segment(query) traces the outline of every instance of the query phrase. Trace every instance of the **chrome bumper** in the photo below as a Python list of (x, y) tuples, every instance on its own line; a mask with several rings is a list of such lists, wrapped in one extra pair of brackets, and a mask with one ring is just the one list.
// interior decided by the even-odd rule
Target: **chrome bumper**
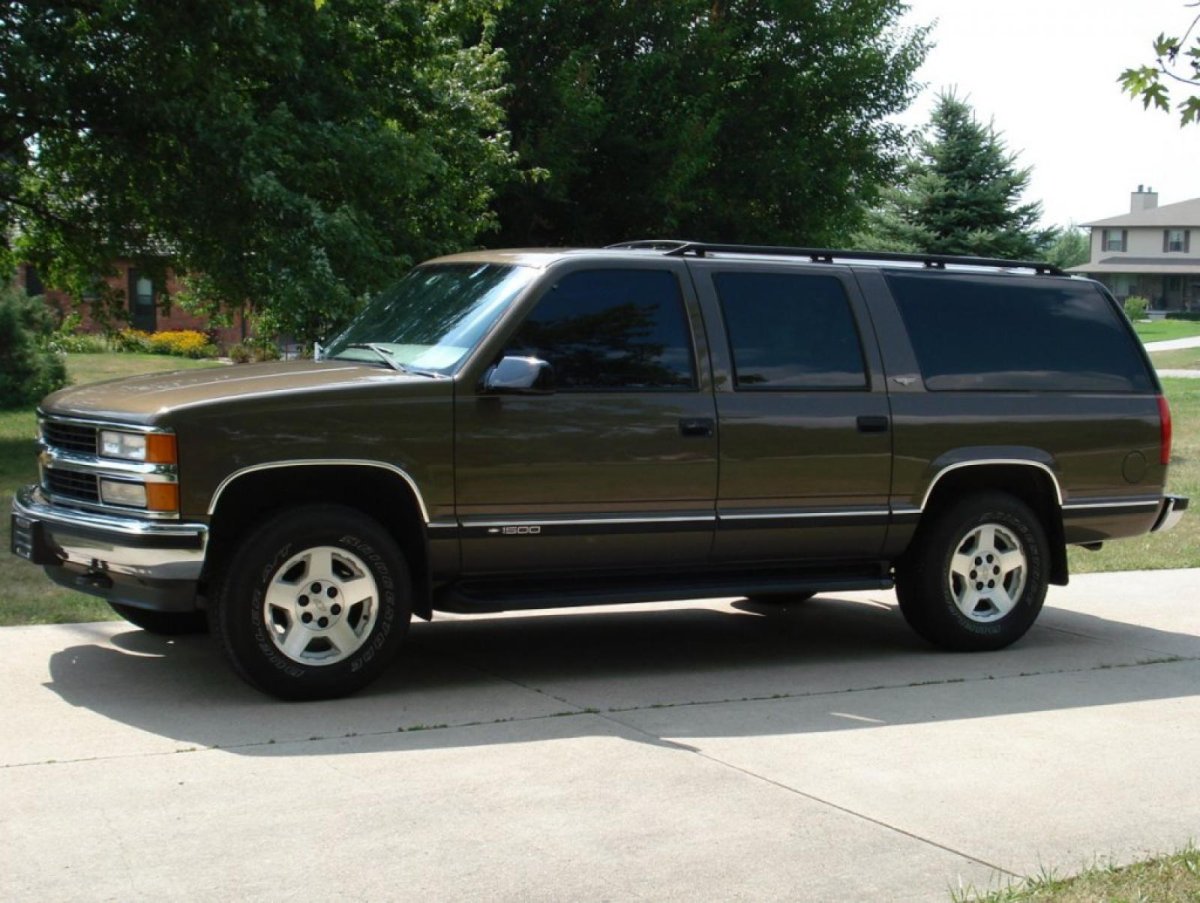
[(1159, 514), (1150, 532), (1159, 532), (1171, 529), (1178, 523), (1188, 506), (1189, 498), (1180, 496), (1165, 496), (1161, 504)]
[(205, 524), (140, 520), (66, 508), (48, 504), (34, 485), (19, 489), (13, 501), (13, 552), (36, 563), (52, 567), (77, 566), (90, 573), (123, 575), (143, 580), (196, 581), (200, 576), (207, 544), (208, 528)]

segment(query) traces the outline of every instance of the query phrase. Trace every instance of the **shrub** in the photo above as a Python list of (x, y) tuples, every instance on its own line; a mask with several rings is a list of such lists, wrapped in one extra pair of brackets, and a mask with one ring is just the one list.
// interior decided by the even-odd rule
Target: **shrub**
[(244, 342), (233, 345), (229, 350), (229, 356), (234, 363), (261, 362), (266, 361), (277, 360), (281, 357), (279, 351), (274, 343), (268, 340), (256, 339), (249, 339)]
[(6, 285), (0, 289), (0, 408), (22, 407), (34, 404), (45, 395), (67, 384), (67, 376), (63, 357), (51, 347), (55, 319), (40, 297), (29, 298), (21, 289)]
[(1145, 318), (1149, 306), (1149, 302), (1146, 298), (1138, 296), (1129, 296), (1124, 302), (1124, 311), (1127, 317), (1131, 321), (1137, 321)]
[(160, 331), (146, 336), (150, 352), (193, 358), (215, 357), (218, 351), (205, 333), (193, 330)]
[(110, 334), (108, 339), (112, 346), (113, 350), (121, 352), (135, 352), (148, 353), (152, 351), (150, 343), (150, 334), (140, 330), (127, 328)]
[(1166, 319), (1171, 320), (1196, 321), (1200, 321), (1200, 311), (1171, 311), (1166, 313)]

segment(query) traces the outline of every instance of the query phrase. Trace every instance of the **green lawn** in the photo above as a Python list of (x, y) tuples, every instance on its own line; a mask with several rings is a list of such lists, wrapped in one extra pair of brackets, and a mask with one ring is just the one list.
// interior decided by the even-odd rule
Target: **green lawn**
[(1060, 879), (1050, 876), (1034, 879), (1007, 889), (981, 894), (969, 892), (952, 894), (953, 900), (974, 903), (1112, 903), (1117, 900), (1132, 903), (1180, 903), (1184, 901), (1200, 901), (1200, 850), (1190, 847), (1179, 853), (1150, 859), (1121, 868), (1102, 866), (1094, 867), (1072, 878)]
[(1179, 369), (1200, 370), (1200, 347), (1151, 353), (1151, 359), (1156, 369)]
[[(61, 588), (49, 581), (41, 569), (19, 559), (10, 553), (10, 508), (13, 494), (18, 487), (36, 481), (35, 437), (36, 419), (32, 409), (0, 411), (0, 588), (0, 626), (41, 623), (67, 623), (115, 618), (105, 601)], [(139, 354), (72, 354), (67, 356), (68, 372), (74, 384), (79, 385), (122, 376), (173, 370), (220, 366), (217, 362), (192, 360), (161, 355)]]
[(1133, 324), (1135, 331), (1144, 343), (1196, 336), (1200, 336), (1200, 321), (1170, 320), (1139, 321)]

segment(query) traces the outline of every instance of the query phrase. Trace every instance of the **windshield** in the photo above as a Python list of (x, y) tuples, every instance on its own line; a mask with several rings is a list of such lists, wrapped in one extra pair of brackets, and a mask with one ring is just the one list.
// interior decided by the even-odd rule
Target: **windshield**
[(525, 267), (472, 263), (421, 266), (371, 300), (365, 309), (324, 350), (322, 357), (386, 364), (397, 369), (443, 375), (450, 375), (481, 339), (517, 294), (531, 282), (537, 271)]

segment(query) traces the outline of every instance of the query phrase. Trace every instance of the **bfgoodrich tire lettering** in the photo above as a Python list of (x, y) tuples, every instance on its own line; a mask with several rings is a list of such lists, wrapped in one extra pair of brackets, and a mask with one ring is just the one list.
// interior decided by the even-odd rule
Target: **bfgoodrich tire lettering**
[(411, 590), (408, 566), (394, 540), (377, 522), (349, 507), (316, 504), (287, 510), (254, 530), (232, 559), (211, 614), (214, 633), (237, 672), (252, 685), (283, 699), (322, 699), (348, 694), (368, 684), (393, 660), (411, 618)]
[(1032, 626), (1042, 608), (1048, 584), (1049, 549), (1045, 531), (1038, 517), (1025, 503), (1007, 493), (974, 494), (945, 509), (919, 532), (913, 548), (896, 570), (897, 594), (904, 617), (919, 635), (944, 648), (961, 651), (998, 650), (1016, 641)]

